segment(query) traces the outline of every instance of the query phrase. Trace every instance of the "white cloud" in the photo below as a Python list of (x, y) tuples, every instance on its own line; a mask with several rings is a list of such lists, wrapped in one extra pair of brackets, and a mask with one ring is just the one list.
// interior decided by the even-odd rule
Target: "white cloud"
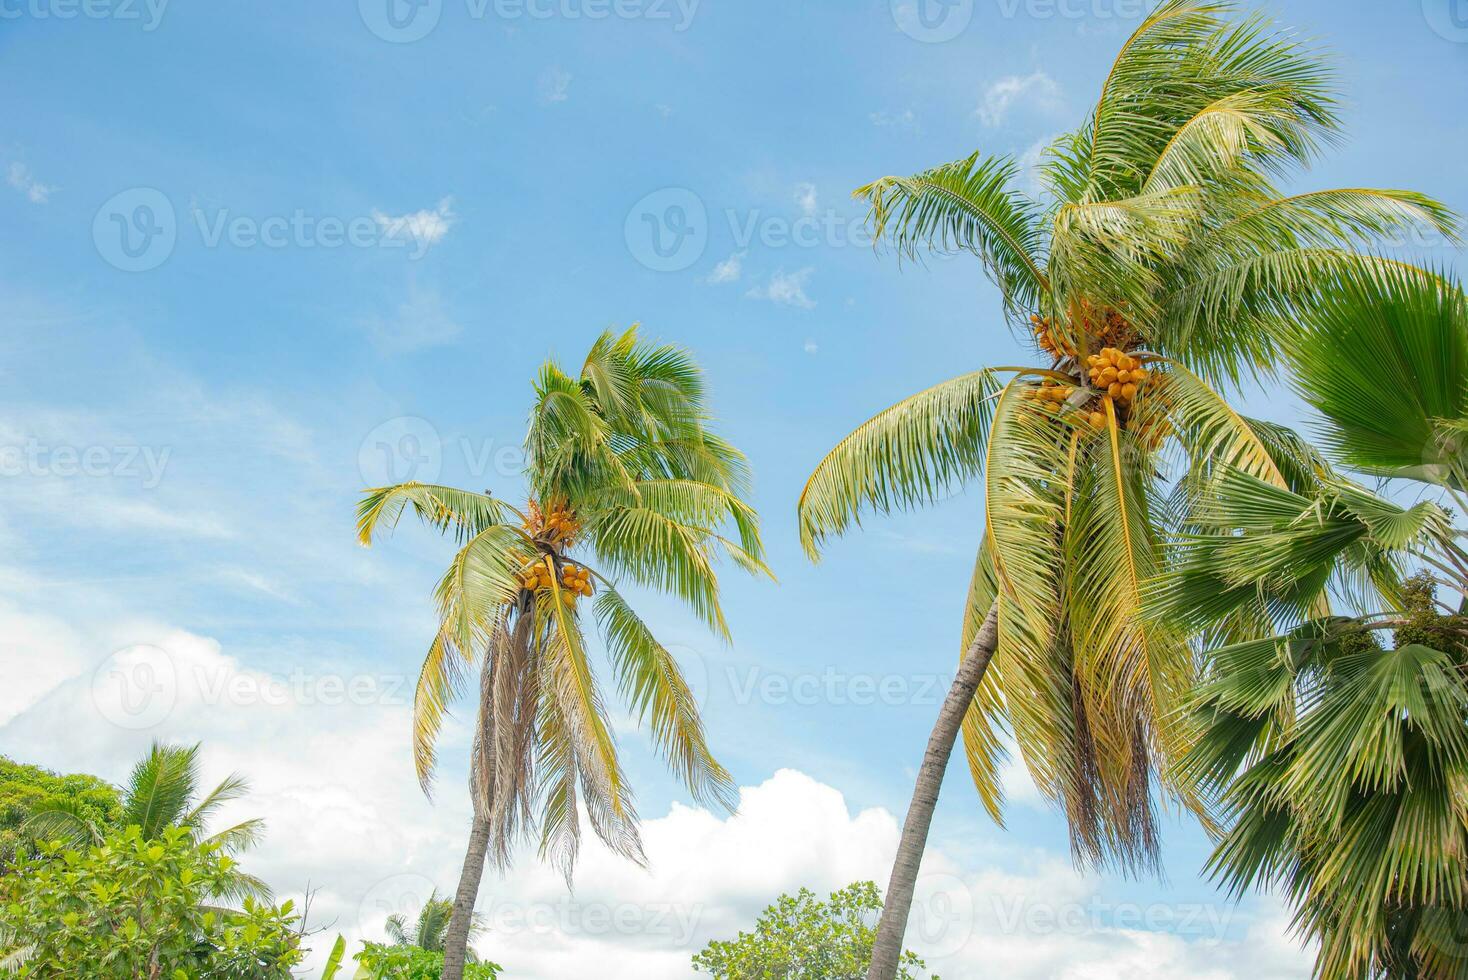
[(817, 304), (805, 293), (805, 286), (813, 269), (808, 267), (792, 273), (781, 271), (774, 274), (766, 285), (752, 288), (745, 295), (750, 298), (767, 300), (776, 304), (806, 309), (812, 308)]
[(1045, 190), (1039, 179), (1039, 167), (1042, 161), (1044, 152), (1054, 141), (1056, 137), (1052, 135), (1040, 138), (1031, 144), (1021, 153), (1016, 162), (1020, 171), (1020, 178), (1027, 192), (1033, 197), (1039, 197)]
[(815, 355), (819, 350), (819, 346), (814, 339), (807, 338), (803, 345), (803, 350), (808, 354)]
[(432, 209), (425, 209), (400, 215), (390, 215), (379, 210), (373, 210), (372, 216), (387, 239), (411, 244), (414, 248), (413, 258), (419, 258), (430, 247), (443, 239), (457, 218), (452, 209), (452, 198), (445, 197)]
[(796, 185), (794, 193), (795, 201), (803, 215), (809, 217), (814, 215), (818, 207), (818, 198), (817, 189), (813, 183), (803, 182)]
[(541, 104), (548, 105), (567, 101), (569, 97), (569, 86), (574, 78), (571, 74), (558, 66), (552, 66), (540, 74), (537, 83), (538, 98)]
[(706, 282), (710, 284), (724, 284), (738, 281), (742, 275), (742, 261), (747, 252), (739, 251), (718, 263), (706, 278)]
[(1043, 109), (1052, 110), (1059, 105), (1060, 85), (1041, 69), (1027, 76), (1009, 75), (993, 83), (986, 89), (976, 114), (985, 126), (994, 127), (1002, 124), (1010, 108), (1021, 99), (1030, 99)]
[(384, 354), (402, 353), (449, 344), (462, 334), (462, 327), (448, 310), (437, 290), (413, 287), (407, 300), (399, 304), (393, 316), (369, 318), (363, 323), (374, 346)]
[(869, 119), (874, 126), (881, 128), (891, 128), (916, 133), (920, 132), (920, 126), (913, 109), (909, 108), (898, 112), (877, 111), (869, 114)]
[[(453, 887), (467, 831), (467, 799), (453, 765), (468, 752), (464, 727), (452, 719), (440, 743), (446, 770), (435, 805), (423, 799), (411, 775), (407, 676), (350, 671), (344, 664), (307, 659), (291, 675), (272, 675), (195, 633), (156, 626), (134, 628), (135, 641), (152, 644), (151, 672), (139, 676), (136, 659), (87, 657), (70, 677), (30, 703), (0, 731), (7, 754), (65, 771), (88, 771), (119, 781), (152, 739), (203, 743), (206, 782), (237, 770), (251, 779), (252, 793), (220, 816), (222, 821), (263, 814), (268, 820), (266, 842), (244, 860), (285, 898), (314, 886), (315, 967), (337, 931), (352, 943), (382, 936), (382, 922), (391, 911), (412, 912), (429, 890)], [(885, 881), (898, 836), (898, 820), (881, 807), (853, 811), (840, 791), (795, 770), (781, 769), (757, 785), (742, 788), (737, 816), (677, 804), (642, 825), (649, 867), (642, 870), (587, 839), (573, 892), (528, 849), (506, 875), (486, 874), (478, 908), (490, 927), (477, 948), (522, 980), (593, 976), (606, 980), (681, 980), (691, 975), (689, 958), (711, 939), (731, 937), (779, 895), (806, 886), (821, 894), (857, 880)], [(1283, 935), (1288, 917), (1271, 905), (1233, 924), (1234, 905), (1132, 905), (1055, 855), (1011, 845), (1001, 866), (966, 867), (938, 840), (924, 859), (907, 941), (943, 976), (1000, 976), (1013, 980), (1166, 980), (1283, 980), (1305, 974), (1306, 959)], [(171, 709), (152, 728), (119, 727), (124, 705), (153, 707), (109, 687), (112, 665), (125, 669), (121, 684), (142, 676), (154, 691), (166, 691)]]
[(7, 181), (10, 186), (26, 196), (32, 203), (41, 204), (47, 203), (50, 195), (56, 188), (42, 183), (36, 180), (26, 165), (19, 162), (11, 162), (8, 168)]

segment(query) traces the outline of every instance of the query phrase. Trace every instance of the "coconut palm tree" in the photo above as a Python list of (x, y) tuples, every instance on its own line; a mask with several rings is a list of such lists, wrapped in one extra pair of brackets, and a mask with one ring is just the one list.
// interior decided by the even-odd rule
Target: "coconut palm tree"
[(984, 368), (935, 385), (881, 412), (841, 441), (818, 465), (799, 499), (800, 530), (809, 556), (868, 512), (886, 513), (932, 503), (968, 481), (982, 480), (987, 499), (984, 535), (967, 599), (959, 670), (928, 744), (903, 830), (869, 976), (889, 980), (894, 974), (918, 868), (947, 760), (961, 727), (971, 774), (988, 812), (1000, 817), (1001, 730), (1009, 729), (1036, 784), (1065, 812), (1078, 861), (1135, 871), (1156, 864), (1154, 793), (1161, 789), (1202, 814), (1195, 792), (1167, 771), (1192, 737), (1178, 706), (1194, 675), (1186, 643), (1140, 616), (1141, 585), (1161, 567), (1163, 543), (1196, 491), (1221, 464), (1284, 486), (1267, 437), (1232, 410), (1215, 388), (1271, 369), (1300, 302), (1329, 280), (1390, 264), (1359, 249), (1361, 241), (1425, 226), (1451, 235), (1451, 214), (1417, 192), (1352, 188), (1284, 195), (1276, 183), (1306, 166), (1337, 128), (1332, 75), (1317, 54), (1255, 16), (1234, 20), (1226, 3), (1166, 0), (1127, 38), (1083, 125), (1051, 144), (1038, 167), (1039, 199), (1024, 193), (1014, 160), (977, 154), (910, 177), (885, 177), (855, 191), (870, 207), (877, 240), (907, 258), (929, 251), (975, 253), (1000, 293), (1010, 326), (1031, 329), (1041, 360), (1033, 365)]
[[(411, 925), (403, 914), (397, 913), (389, 916), (385, 924), (387, 935), (394, 946), (405, 946), (435, 952), (443, 952), (449, 923), (452, 917), (453, 903), (452, 899), (440, 898), (435, 891), (428, 898)], [(469, 937), (471, 941), (482, 929), (477, 922), (472, 922)], [(466, 951), (466, 961), (473, 962), (477, 959), (473, 950), (470, 946)]]
[[(223, 805), (247, 795), (248, 783), (240, 774), (232, 774), (200, 796), (200, 744), (176, 746), (153, 742), (147, 755), (134, 766), (122, 791), (122, 808), (115, 827), (100, 825), (80, 810), (61, 804), (36, 811), (26, 820), (25, 829), (37, 839), (63, 840), (75, 845), (100, 844), (109, 830), (137, 826), (145, 840), (160, 839), (168, 828), (186, 828), (195, 841), (219, 844), (227, 854), (249, 849), (259, 842), (265, 823), (259, 818), (248, 819), (211, 833), (207, 826)], [(231, 888), (222, 898), (238, 900), (248, 896), (268, 900), (271, 891), (260, 879), (233, 868)]]
[[(1229, 825), (1210, 861), (1210, 870), (1237, 894), (1255, 885), (1275, 887), (1294, 904), (1296, 926), (1319, 944), (1315, 974), (1325, 980), (1408, 977), (1436, 980), (1468, 977), (1468, 554), (1447, 510), (1432, 498), (1405, 506), (1344, 480), (1317, 456), (1309, 467), (1315, 478), (1291, 493), (1229, 470), (1196, 514), (1198, 528), (1148, 597), (1163, 617), (1183, 613), (1197, 630), (1227, 636), (1246, 623), (1279, 627), (1213, 651), (1196, 703), (1205, 734), (1181, 762), (1221, 802)], [(1413, 496), (1427, 491), (1462, 508), (1468, 431), (1468, 303), (1458, 285), (1397, 269), (1342, 283), (1313, 306), (1289, 349), (1297, 389), (1320, 414), (1323, 440), (1330, 457), (1364, 473), (1414, 481)], [(1331, 596), (1353, 608), (1354, 616), (1328, 615)]]
[(635, 809), (588, 652), (583, 599), (591, 598), (611, 674), (634, 715), (649, 725), (654, 744), (697, 800), (732, 809), (735, 787), (707, 746), (696, 702), (675, 660), (619, 589), (623, 583), (668, 592), (682, 600), (719, 638), (729, 638), (714, 564), (722, 555), (750, 573), (767, 574), (756, 514), (743, 499), (749, 488), (744, 456), (710, 430), (703, 377), (687, 351), (640, 340), (635, 326), (621, 335), (602, 334), (575, 375), (548, 361), (537, 375), (527, 441), (526, 498), (521, 508), (487, 494), (412, 483), (368, 491), (358, 511), (361, 541), (395, 525), (406, 508), (462, 543), (436, 591), (440, 624), (423, 665), (414, 700), (414, 749), (419, 779), (427, 792), (435, 761), (434, 745), (447, 704), (463, 689), (469, 670), (479, 668), (479, 698), (470, 771), (475, 820), (445, 942), (445, 978), (458, 978), (485, 856), (505, 868), (517, 843), (534, 831), (541, 853), (570, 877), (576, 859), (583, 808), (596, 835), (617, 854), (643, 861)]

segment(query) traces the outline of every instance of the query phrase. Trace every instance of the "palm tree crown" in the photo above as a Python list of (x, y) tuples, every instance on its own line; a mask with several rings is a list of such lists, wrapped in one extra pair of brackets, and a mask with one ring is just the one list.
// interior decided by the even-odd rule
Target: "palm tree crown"
[(927, 249), (972, 252), (1001, 292), (1007, 321), (1032, 333), (1040, 364), (982, 369), (937, 385), (885, 410), (844, 439), (817, 467), (799, 501), (802, 540), (813, 558), (826, 538), (849, 530), (867, 507), (880, 513), (934, 502), (965, 481), (982, 479), (987, 499), (986, 527), (969, 594), (963, 640), (966, 649), (993, 607), (999, 642), (963, 726), (969, 766), (985, 806), (999, 818), (1000, 731), (1010, 730), (1037, 785), (1067, 813), (1077, 859), (1129, 869), (1155, 863), (1157, 840), (1152, 798), (1159, 786), (1206, 818), (1194, 789), (1169, 770), (1194, 736), (1181, 704), (1193, 677), (1193, 658), (1179, 635), (1141, 616), (1143, 585), (1163, 567), (1165, 540), (1181, 526), (1191, 501), (1221, 465), (1284, 487), (1270, 432), (1235, 413), (1212, 386), (1270, 370), (1301, 306), (1330, 281), (1395, 265), (1358, 248), (1360, 241), (1423, 225), (1451, 235), (1452, 215), (1417, 192), (1352, 188), (1285, 195), (1278, 183), (1306, 166), (1338, 129), (1331, 75), (1315, 53), (1255, 17), (1230, 19), (1230, 3), (1166, 0), (1126, 40), (1085, 123), (1049, 146), (1038, 171), (1040, 199), (1018, 190), (1019, 166), (1011, 158), (974, 155), (910, 177), (884, 177), (855, 192), (869, 202), (878, 238), (907, 258)]
[(697, 705), (676, 661), (618, 589), (624, 582), (677, 596), (720, 637), (728, 638), (715, 567), (721, 555), (750, 572), (765, 573), (757, 516), (743, 500), (749, 477), (743, 455), (710, 430), (703, 377), (685, 350), (640, 340), (635, 326), (622, 334), (603, 333), (574, 375), (550, 361), (538, 373), (527, 441), (527, 501), (521, 508), (487, 494), (412, 483), (369, 491), (358, 510), (361, 540), (395, 524), (406, 507), (462, 543), (436, 591), (441, 624), (425, 659), (414, 700), (414, 747), (420, 780), (427, 789), (434, 764), (434, 743), (448, 702), (463, 689), (468, 667), (484, 662), (471, 779), (491, 824), (493, 861), (503, 867), (521, 835), (538, 829), (541, 853), (570, 876), (580, 839), (579, 812), (584, 807), (594, 832), (616, 852), (642, 860), (634, 806), (587, 650), (583, 599), (591, 599), (612, 676), (635, 716), (648, 724), (655, 744), (696, 799), (732, 807), (734, 784), (707, 746)]
[[(1431, 498), (1404, 505), (1345, 479), (1319, 454), (1297, 449), (1294, 485), (1284, 490), (1232, 471), (1221, 473), (1169, 571), (1151, 589), (1148, 604), (1224, 644), (1210, 654), (1194, 703), (1203, 734), (1180, 764), (1220, 802), (1227, 826), (1209, 866), (1236, 893), (1258, 884), (1276, 888), (1296, 906), (1296, 926), (1319, 944), (1315, 975), (1328, 980), (1407, 976), (1433, 980), (1468, 977), (1463, 941), (1468, 914), (1468, 597), (1468, 557), (1448, 510)], [(1401, 268), (1343, 283), (1313, 306), (1288, 347), (1297, 388), (1320, 413), (1323, 441), (1334, 459), (1366, 473), (1413, 480), (1414, 496), (1434, 490), (1461, 509), (1468, 426), (1468, 303), (1458, 285)], [(1331, 599), (1356, 615), (1331, 614)]]

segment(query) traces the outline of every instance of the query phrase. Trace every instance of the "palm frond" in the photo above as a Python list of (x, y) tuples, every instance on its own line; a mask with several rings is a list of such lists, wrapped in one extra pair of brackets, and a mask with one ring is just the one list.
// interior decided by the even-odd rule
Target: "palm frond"
[(840, 534), (859, 522), (862, 509), (869, 508), (884, 514), (933, 502), (981, 472), (997, 387), (993, 371), (981, 370), (943, 382), (892, 406), (857, 428), (822, 459), (803, 488), (798, 505), (802, 545), (813, 560), (817, 559), (824, 538)]
[(875, 241), (889, 240), (900, 256), (916, 256), (923, 248), (943, 252), (968, 251), (979, 257), (1012, 309), (1035, 309), (1050, 289), (1043, 268), (1043, 242), (1037, 207), (1013, 187), (1019, 166), (1008, 157), (986, 157), (976, 154), (910, 177), (887, 176), (855, 190), (852, 195), (870, 203)]
[(702, 803), (718, 805), (732, 812), (737, 800), (737, 790), (727, 770), (713, 756), (708, 747), (698, 707), (675, 658), (657, 640), (616, 589), (604, 585), (596, 602), (596, 611), (621, 691), (639, 721), (649, 721), (655, 745), (696, 800)]

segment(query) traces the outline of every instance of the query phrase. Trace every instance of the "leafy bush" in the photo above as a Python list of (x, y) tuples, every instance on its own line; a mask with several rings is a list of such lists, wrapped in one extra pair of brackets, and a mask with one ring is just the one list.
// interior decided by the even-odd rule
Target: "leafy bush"
[[(354, 956), (361, 967), (356, 977), (366, 980), (440, 980), (443, 969), (443, 951), (432, 951), (412, 946), (393, 946), (365, 942), (363, 950)], [(464, 980), (497, 980), (501, 969), (497, 964), (482, 961), (465, 964)]]
[[(722, 980), (860, 980), (867, 972), (875, 936), (873, 924), (883, 908), (881, 893), (873, 882), (859, 882), (833, 893), (826, 902), (819, 901), (813, 892), (803, 888), (795, 896), (783, 895), (759, 916), (753, 933), (742, 932), (733, 940), (712, 942), (693, 958), (693, 967)], [(904, 952), (898, 978), (913, 980), (926, 964), (909, 950)]]
[(108, 834), (101, 843), (79, 851), (51, 843), (40, 844), (40, 854), (0, 881), (0, 970), (9, 967), (21, 978), (89, 977), (104, 980), (144, 977), (189, 980), (287, 980), (302, 957), (290, 901), (277, 907), (246, 898), (240, 911), (210, 905), (237, 880), (234, 863), (215, 842), (194, 842), (186, 828), (168, 828), (160, 837), (146, 841), (136, 825)]
[(4, 873), (20, 861), (35, 854), (31, 836), (22, 826), (32, 814), (45, 810), (64, 808), (93, 823), (107, 825), (116, 823), (121, 807), (118, 790), (102, 780), (86, 774), (60, 775), (40, 767), (19, 763), (0, 755), (0, 874)]

